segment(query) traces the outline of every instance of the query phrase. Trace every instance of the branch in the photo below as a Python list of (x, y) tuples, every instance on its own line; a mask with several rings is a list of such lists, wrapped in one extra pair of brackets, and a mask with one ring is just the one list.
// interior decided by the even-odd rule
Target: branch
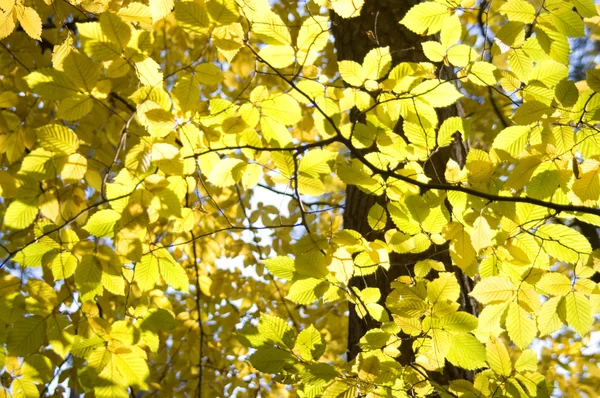
[(307, 94), (302, 90), (292, 81), (287, 80), (279, 71), (267, 62), (246, 42), (246, 45), (259, 61), (264, 63), (301, 95), (307, 99), (315, 108), (330, 124), (337, 134), (334, 137), (337, 141), (342, 143), (351, 151), (353, 155), (369, 168), (374, 175), (380, 175), (384, 177), (393, 178), (417, 186), (423, 191), (432, 189), (443, 191), (454, 191), (461, 192), (491, 201), (500, 202), (527, 203), (545, 207), (556, 211), (575, 212), (600, 216), (600, 208), (594, 208), (583, 206), (558, 204), (528, 197), (503, 196), (491, 194), (479, 191), (459, 185), (444, 184), (438, 183), (425, 183), (396, 173), (390, 170), (384, 170), (377, 167), (372, 163), (352, 144), (351, 140), (344, 137), (334, 120)]

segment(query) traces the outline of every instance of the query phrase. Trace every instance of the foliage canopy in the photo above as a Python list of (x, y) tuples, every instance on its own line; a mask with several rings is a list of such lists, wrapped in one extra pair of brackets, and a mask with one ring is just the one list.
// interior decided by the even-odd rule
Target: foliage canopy
[[(360, 19), (365, 0), (311, 0), (306, 2), (254, 0), (0, 0), (0, 368), (0, 397), (61, 396), (67, 389), (97, 397), (162, 396), (253, 396), (350, 397), (359, 396), (548, 397), (553, 394), (597, 396), (600, 383), (599, 353), (589, 346), (600, 310), (600, 244), (596, 228), (600, 227), (600, 75), (593, 41), (600, 36), (600, 16), (593, 0), (453, 0), (413, 1), (396, 26), (423, 39), (405, 46), (423, 59), (400, 62), (398, 51), (379, 43), (377, 26), (367, 33), (374, 44), (363, 60), (337, 59), (332, 32), (333, 19)], [(376, 201), (361, 210), (369, 234), (342, 227), (347, 185)], [(357, 342), (361, 352), (349, 364), (345, 360), (349, 303), (358, 316), (351, 323), (369, 319), (377, 324)], [(408, 270), (383, 290), (375, 286), (359, 288), (352, 281), (385, 273), (398, 266)], [(466, 158), (446, 157), (440, 169), (437, 156), (468, 144)], [(461, 369), (465, 378), (452, 378), (449, 369)], [(449, 252), (448, 262), (427, 254)]]

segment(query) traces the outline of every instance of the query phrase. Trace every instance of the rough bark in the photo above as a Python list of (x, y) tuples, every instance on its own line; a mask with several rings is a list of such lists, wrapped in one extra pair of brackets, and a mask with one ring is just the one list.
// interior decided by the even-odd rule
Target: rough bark
[[(360, 16), (352, 19), (343, 19), (332, 13), (332, 28), (338, 60), (351, 60), (361, 63), (368, 52), (375, 47), (389, 46), (393, 61), (393, 66), (401, 62), (417, 62), (426, 61), (422, 51), (421, 43), (429, 38), (419, 36), (404, 28), (399, 22), (413, 5), (417, 4), (420, 0), (366, 0)], [(475, 314), (476, 309), (467, 295), (471, 289), (470, 280), (451, 264), (446, 245), (431, 247), (428, 251), (418, 254), (392, 254), (390, 258), (391, 265), (389, 271), (381, 269), (376, 273), (367, 277), (353, 278), (350, 284), (361, 289), (368, 287), (377, 287), (381, 290), (383, 302), (390, 291), (390, 282), (400, 276), (412, 273), (411, 269), (417, 261), (428, 258), (437, 259), (445, 264), (448, 271), (454, 270), (462, 286), (462, 309)], [(367, 222), (367, 212), (376, 201), (385, 207), (386, 196), (375, 197), (364, 193), (354, 186), (348, 186), (346, 194), (346, 207), (344, 215), (344, 228), (356, 230), (369, 240), (382, 239), (381, 235), (371, 230)], [(466, 146), (458, 139), (453, 145), (438, 151), (424, 164), (425, 173), (436, 182), (444, 182), (444, 172), (447, 161), (450, 157), (463, 166), (466, 156)], [(348, 335), (348, 360), (352, 360), (360, 351), (357, 345), (362, 336), (369, 330), (380, 325), (367, 315), (363, 320), (359, 318), (353, 305), (351, 304)], [(408, 363), (414, 360), (411, 339), (405, 339), (401, 347), (400, 363)], [(452, 366), (446, 366), (443, 379), (470, 378), (470, 374)], [(449, 116), (460, 115), (459, 109), (455, 106), (438, 111), (440, 122)], [(399, 122), (396, 129), (397, 134), (403, 135), (401, 127), (403, 123)]]

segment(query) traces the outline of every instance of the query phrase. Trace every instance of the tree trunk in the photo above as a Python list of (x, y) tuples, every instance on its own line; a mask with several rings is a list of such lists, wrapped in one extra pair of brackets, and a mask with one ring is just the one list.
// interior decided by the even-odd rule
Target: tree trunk
[[(352, 60), (361, 64), (366, 54), (373, 48), (389, 46), (393, 61), (392, 67), (401, 62), (418, 62), (427, 61), (422, 51), (421, 43), (432, 38), (419, 36), (404, 28), (399, 22), (410, 8), (420, 2), (417, 0), (366, 0), (360, 16), (352, 19), (343, 19), (332, 12), (332, 28), (338, 60)], [(432, 247), (424, 253), (414, 254), (390, 254), (390, 270), (386, 271), (382, 269), (370, 276), (353, 278), (349, 283), (360, 289), (368, 287), (376, 287), (380, 289), (383, 303), (390, 291), (390, 283), (399, 276), (412, 274), (412, 268), (417, 261), (424, 259), (435, 259), (443, 262), (449, 272), (453, 269), (446, 245)], [(348, 186), (346, 193), (346, 207), (344, 215), (344, 228), (356, 230), (369, 240), (383, 239), (382, 234), (372, 231), (367, 222), (367, 213), (371, 206), (377, 202), (386, 207), (385, 195), (377, 197), (365, 194), (354, 186)], [(444, 182), (444, 172), (448, 159), (452, 158), (463, 167), (466, 157), (466, 147), (461, 140), (457, 139), (454, 144), (437, 151), (424, 165), (426, 174), (436, 182)], [(353, 304), (350, 309), (348, 336), (348, 360), (353, 360), (360, 351), (357, 344), (367, 331), (380, 325), (367, 315), (363, 320), (359, 318)], [(471, 281), (456, 268), (456, 274), (462, 289), (462, 309), (474, 314), (476, 310), (467, 295), (471, 289)], [(400, 362), (406, 364), (414, 361), (411, 339), (405, 339), (402, 344)], [(470, 372), (447, 365), (444, 374), (444, 379), (471, 378)], [(452, 106), (438, 111), (440, 123), (447, 117), (461, 114), (457, 106)], [(395, 129), (398, 134), (403, 135), (400, 121)]]

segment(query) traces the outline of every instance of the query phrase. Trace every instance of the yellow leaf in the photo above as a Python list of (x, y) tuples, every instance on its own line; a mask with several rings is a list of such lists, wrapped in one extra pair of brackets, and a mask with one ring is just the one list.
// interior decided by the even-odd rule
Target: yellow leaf
[(402, 24), (415, 33), (422, 35), (431, 35), (439, 32), (442, 28), (446, 19), (451, 15), (447, 7), (441, 4), (434, 2), (424, 2), (416, 5), (411, 8), (400, 22)]
[(16, 26), (16, 14), (13, 7), (13, 9), (4, 12), (0, 12), (0, 39), (3, 39), (9, 36), (14, 30)]
[(501, 6), (499, 10), (501, 13), (505, 15), (512, 21), (522, 22), (527, 24), (533, 22), (536, 16), (536, 11), (534, 7), (528, 1), (522, 0), (510, 0)]
[(538, 360), (537, 355), (535, 351), (531, 349), (525, 349), (521, 354), (517, 360), (515, 364), (515, 369), (519, 372), (523, 372), (528, 371), (533, 372), (537, 371), (538, 365)]
[(44, 68), (33, 72), (26, 76), (25, 79), (28, 85), (34, 93), (38, 94), (46, 99), (53, 100), (60, 100), (78, 93), (77, 87), (74, 85), (64, 72), (56, 70), (52, 68)]
[(339, 248), (332, 256), (331, 263), (327, 268), (334, 274), (336, 279), (346, 285), (350, 280), (354, 273), (354, 261), (350, 253), (344, 248)]
[(568, 324), (583, 337), (583, 336), (587, 336), (591, 329), (593, 322), (593, 316), (591, 312), (590, 300), (581, 293), (577, 292), (571, 292), (565, 296), (566, 317)]
[(365, 80), (365, 74), (361, 65), (353, 61), (338, 61), (338, 69), (341, 76), (344, 81), (349, 84), (358, 87), (362, 86)]
[(343, 18), (351, 18), (359, 16), (365, 0), (332, 0), (331, 5), (332, 9), (340, 16)]
[(499, 276), (493, 276), (481, 280), (481, 281), (476, 284), (474, 289), (469, 295), (473, 297), (483, 304), (489, 304), (509, 302), (514, 298), (517, 289), (513, 283), (507, 278)]
[(368, 222), (370, 227), (374, 230), (380, 230), (384, 229), (387, 223), (387, 214), (384, 208), (380, 205), (376, 203), (370, 209), (368, 215)]
[(200, 93), (199, 80), (193, 75), (185, 75), (178, 80), (173, 89), (172, 93), (175, 99), (176, 103), (182, 111), (186, 112), (187, 111), (196, 109), (198, 107), (200, 100)]
[(90, 93), (92, 92), (98, 81), (100, 76), (100, 66), (86, 55), (74, 52), (71, 52), (66, 56), (62, 62), (63, 70), (67, 75), (73, 84), (78, 88)]
[(209, 0), (207, 3), (207, 9), (212, 19), (216, 22), (221, 25), (231, 25), (236, 22), (239, 18), (238, 5), (235, 0)]
[(275, 68), (284, 68), (290, 66), (295, 60), (295, 51), (293, 47), (289, 45), (265, 45), (259, 52), (259, 56), (268, 64)]
[(311, 65), (315, 61), (318, 54), (327, 45), (329, 37), (328, 30), (328, 24), (329, 20), (326, 16), (310, 15), (303, 23), (298, 34), (296, 45), (298, 49), (298, 55), (297, 53), (298, 62), (302, 65)]
[(425, 55), (430, 61), (435, 62), (442, 62), (446, 54), (446, 50), (444, 48), (439, 42), (435, 41), (428, 41), (422, 43), (423, 51)]
[(227, 158), (221, 160), (216, 164), (208, 177), (208, 181), (212, 184), (218, 187), (226, 187), (234, 185), (241, 180), (247, 163), (239, 159), (231, 158)]
[(558, 314), (558, 308), (562, 301), (564, 297), (552, 297), (543, 304), (541, 309), (538, 314), (537, 320), (539, 332), (541, 337), (548, 335), (556, 331), (561, 327), (563, 323), (560, 318)]
[(21, 5), (17, 3), (15, 10), (18, 19), (24, 31), (32, 38), (36, 40), (41, 40), (42, 26), (42, 21), (38, 13), (31, 7)]
[(215, 85), (223, 81), (224, 79), (223, 73), (221, 71), (215, 64), (209, 63), (201, 63), (194, 68), (195, 74), (196, 79), (202, 84), (207, 85)]
[(450, 334), (450, 349), (447, 355), (447, 359), (453, 364), (461, 367), (462, 368), (471, 370), (485, 367), (486, 352), (484, 346), (472, 335), (464, 333), (457, 334)]
[(366, 55), (362, 66), (365, 79), (378, 80), (385, 76), (391, 67), (392, 59), (390, 54), (389, 47), (380, 47), (370, 50)]
[(487, 361), (493, 371), (502, 376), (509, 377), (512, 372), (512, 364), (507, 350), (503, 342), (499, 340), (496, 336), (491, 335), (486, 345)]
[(152, 18), (152, 23), (154, 24), (169, 14), (173, 8), (174, 4), (174, 0), (150, 0), (149, 3), (150, 7), (150, 11)]
[(449, 106), (455, 103), (462, 95), (456, 88), (452, 82), (437, 80), (425, 80), (411, 91), (411, 95), (427, 103), (433, 107), (438, 108)]
[(467, 69), (467, 75), (470, 81), (477, 85), (482, 86), (494, 86), (497, 84), (497, 80), (494, 74), (497, 68), (493, 65), (489, 63), (485, 62), (473, 62)]
[(136, 72), (140, 80), (143, 85), (153, 87), (158, 86), (162, 86), (163, 78), (163, 73), (161, 72), (159, 64), (151, 58), (149, 57), (143, 61), (135, 63), (136, 68)]
[(208, 29), (210, 22), (207, 11), (205, 6), (194, 1), (192, 2), (177, 2), (175, 5), (175, 15), (178, 25), (182, 27), (186, 31), (205, 36), (208, 34)]
[(70, 121), (79, 119), (88, 114), (92, 110), (94, 103), (94, 99), (86, 95), (78, 93), (62, 100), (59, 105), (57, 112), (57, 116), (65, 120), (69, 120)]
[(51, 267), (52, 273), (55, 280), (59, 280), (68, 278), (73, 275), (76, 269), (78, 264), (78, 260), (75, 256), (68, 252), (62, 252), (57, 255), (52, 262)]
[(471, 240), (474, 248), (477, 253), (482, 249), (491, 246), (492, 242), (492, 231), (485, 217), (480, 216), (473, 222), (473, 231), (471, 235)]
[(38, 383), (46, 383), (50, 381), (53, 375), (53, 366), (49, 358), (45, 356), (39, 354), (35, 354), (25, 358), (24, 361), (22, 370), (23, 374), (23, 379), (26, 380)]
[(570, 279), (566, 276), (562, 274), (555, 272), (551, 272), (546, 274), (537, 282), (536, 286), (541, 290), (546, 293), (558, 296), (565, 295), (572, 291), (572, 283)]
[(4, 216), (3, 224), (7, 227), (17, 230), (21, 230), (27, 228), (37, 217), (39, 210), (37, 204), (37, 200), (28, 200), (24, 199), (14, 201), (9, 205)]
[(69, 155), (75, 153), (79, 147), (79, 140), (74, 131), (62, 125), (56, 124), (49, 124), (36, 129), (36, 134), (38, 139), (38, 143), (45, 149), (51, 151)]
[(438, 278), (428, 283), (427, 288), (427, 297), (430, 303), (434, 304), (438, 302), (451, 301), (456, 301), (460, 294), (460, 287), (456, 278), (453, 273), (446, 272), (442, 272)]
[(508, 334), (511, 339), (519, 348), (523, 349), (530, 345), (537, 333), (536, 323), (522, 307), (518, 304), (513, 302), (509, 307), (506, 320), (506, 327)]
[(279, 15), (269, 10), (263, 10), (254, 15), (252, 23), (252, 32), (267, 44), (282, 45), (291, 45), (292, 43), (291, 36), (287, 27), (287, 25), (279, 16)]
[(125, 21), (136, 23), (140, 25), (142, 29), (149, 30), (151, 29), (152, 21), (152, 16), (150, 11), (150, 7), (146, 5), (139, 2), (132, 2), (126, 7), (120, 8), (117, 14)]

